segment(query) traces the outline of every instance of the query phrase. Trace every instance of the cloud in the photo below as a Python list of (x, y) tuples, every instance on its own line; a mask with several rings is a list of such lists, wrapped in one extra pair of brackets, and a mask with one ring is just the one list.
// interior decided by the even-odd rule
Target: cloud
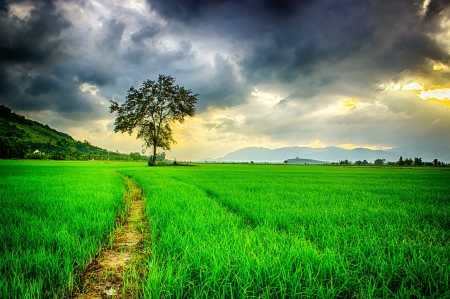
[(251, 91), (251, 89), (238, 79), (237, 73), (234, 66), (230, 62), (229, 60), (219, 53), (216, 53), (214, 57), (214, 65), (210, 72), (212, 73), (203, 86), (199, 86), (200, 93), (198, 107), (200, 111), (204, 110), (207, 106), (220, 107), (228, 107), (238, 105), (246, 102), (246, 99)]
[(114, 19), (111, 19), (106, 22), (104, 29), (101, 35), (103, 36), (98, 46), (99, 50), (105, 52), (113, 52), (117, 51), (122, 39), (122, 36), (125, 29), (125, 23)]
[(405, 142), (408, 138), (441, 141), (449, 111), (444, 102), (423, 101), (414, 90), (397, 92), (390, 87), (415, 83), (430, 89), (439, 86), (450, 86), (450, 34), (450, 13), (448, 0), (432, 0), (427, 4), (417, 0), (367, 1), (348, 0), (318, 1), (175, 0), (89, 1), (62, 0), (46, 1), (0, 0), (0, 102), (29, 115), (53, 114), (54, 125), (74, 126), (84, 131), (86, 119), (98, 123), (93, 132), (86, 132), (86, 136), (100, 140), (115, 117), (108, 113), (108, 100), (123, 101), (130, 86), (139, 86), (146, 79), (155, 80), (160, 73), (176, 77), (176, 83), (198, 93), (197, 120), (177, 131), (185, 145), (211, 142), (211, 148), (265, 144), (289, 145), (310, 144), (316, 140), (325, 145), (350, 143), (391, 145)]
[(25, 89), (25, 92), (34, 96), (38, 96), (43, 94), (47, 94), (51, 92), (61, 92), (63, 89), (58, 80), (52, 76), (46, 76), (41, 74), (32, 79), (32, 80), (29, 87)]
[(135, 43), (139, 43), (143, 41), (144, 40), (153, 38), (153, 37), (161, 31), (161, 25), (157, 23), (153, 23), (151, 24), (146, 26), (142, 28), (138, 31), (132, 34), (131, 35), (131, 40)]
[(428, 4), (426, 8), (426, 12), (425, 14), (424, 21), (427, 22), (431, 20), (441, 13), (441, 12), (449, 6), (450, 6), (450, 1), (446, 0), (431, 0)]
[[(38, 65), (49, 65), (66, 57), (66, 41), (60, 36), (63, 31), (71, 26), (71, 22), (65, 18), (62, 13), (57, 11), (52, 1), (37, 1), (27, 17), (23, 19), (12, 13), (10, 6), (2, 5), (4, 12), (0, 14), (0, 28), (2, 28), (2, 37), (0, 40), (0, 63), (5, 64), (16, 63)], [(19, 10), (22, 2), (12, 3), (17, 6)]]

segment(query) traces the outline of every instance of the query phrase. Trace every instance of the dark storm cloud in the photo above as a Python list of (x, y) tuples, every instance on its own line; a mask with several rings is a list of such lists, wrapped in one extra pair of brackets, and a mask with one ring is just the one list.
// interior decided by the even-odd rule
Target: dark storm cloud
[(153, 9), (157, 10), (159, 14), (166, 18), (179, 21), (186, 22), (201, 16), (205, 13), (205, 8), (208, 9), (211, 7), (216, 7), (224, 3), (228, 2), (228, 0), (187, 0), (183, 1), (171, 0), (151, 0), (149, 2), (152, 8)]
[(35, 76), (22, 74), (18, 77), (5, 76), (8, 81), (8, 89), (2, 94), (0, 89), (0, 97), (6, 105), (15, 109), (25, 111), (31, 111), (52, 110), (57, 112), (66, 113), (88, 112), (92, 111), (92, 107), (88, 100), (81, 94), (77, 84), (63, 76), (57, 76), (57, 72), (47, 73), (44, 72)]
[(135, 43), (139, 43), (143, 40), (152, 38), (153, 37), (160, 32), (162, 26), (156, 23), (153, 23), (142, 28), (138, 31), (132, 34), (131, 36), (131, 40)]
[[(361, 67), (370, 67), (374, 73), (384, 72), (383, 67), (389, 67), (393, 73), (400, 72), (407, 66), (412, 64), (419, 68), (428, 63), (427, 59), (446, 61), (446, 53), (441, 44), (427, 35), (429, 29), (422, 25), (422, 3), (414, 0), (374, 1), (215, 1), (174, 1), (151, 0), (149, 5), (167, 20), (174, 23), (180, 23), (196, 32), (218, 32), (245, 51), (239, 61), (246, 83), (255, 85), (274, 81), (287, 84), (317, 75), (327, 76), (326, 69), (333, 69), (342, 62), (364, 58), (363, 65), (359, 62), (348, 66), (346, 72), (352, 72)], [(430, 18), (443, 10), (447, 2), (442, 0), (430, 1), (425, 18)]]
[[(6, 10), (10, 12), (12, 5), (33, 4), (29, 15), (22, 18), (10, 13), (0, 13), (0, 22), (2, 33), (0, 40), (0, 71), (2, 75), (0, 79), (0, 101), (15, 109), (26, 111), (52, 110), (67, 115), (93, 111), (93, 107), (79, 87), (83, 83), (93, 84), (100, 87), (113, 84), (117, 81), (117, 67), (105, 58), (108, 54), (110, 58), (120, 45), (125, 27), (124, 23), (113, 18), (106, 21), (103, 30), (95, 43), (101, 58), (95, 53), (84, 55), (82, 36), (75, 37), (79, 40), (70, 38), (66, 33), (73, 25), (56, 5), (56, 1), (36, 1), (29, 3), (22, 1), (6, 2)], [(84, 44), (89, 47), (93, 46)]]
[[(92, 111), (92, 106), (79, 90), (78, 83), (74, 81), (75, 75), (74, 70), (61, 67), (66, 59), (70, 59), (73, 55), (70, 48), (71, 42), (64, 35), (64, 31), (72, 26), (71, 22), (56, 7), (54, 1), (38, 1), (32, 2), (33, 6), (26, 17), (22, 19), (15, 15), (8, 14), (12, 4), (28, 4), (22, 1), (2, 2), (5, 13), (0, 11), (0, 27), (2, 34), (0, 40), (0, 101), (14, 109), (25, 111), (51, 110), (70, 115), (77, 112), (87, 112)], [(93, 81), (88, 78), (84, 81)], [(90, 78), (95, 76), (91, 73)]]
[(394, 43), (392, 50), (384, 55), (373, 58), (374, 68), (377, 68), (383, 71), (400, 72), (406, 69), (423, 69), (427, 68), (428, 59), (447, 64), (449, 61), (450, 56), (436, 40), (422, 33), (418, 33), (407, 36), (404, 36)]
[[(71, 23), (59, 12), (55, 10), (54, 4), (50, 1), (35, 1), (36, 6), (30, 11), (30, 15), (25, 22), (17, 17), (10, 17), (5, 13), (0, 13), (0, 28), (2, 33), (0, 40), (0, 63), (30, 63), (39, 65), (51, 63), (61, 59), (65, 56), (66, 46), (64, 39), (58, 39), (62, 31), (70, 27)], [(4, 6), (7, 10), (7, 2)]]
[(279, 19), (283, 19), (294, 15), (300, 12), (306, 7), (314, 3), (322, 2), (323, 1), (305, 0), (298, 1), (286, 0), (267, 0), (259, 1), (237, 0), (187, 0), (183, 1), (171, 0), (147, 0), (152, 8), (157, 11), (160, 15), (169, 20), (174, 20), (186, 23), (195, 22), (204, 18), (208, 18), (213, 10), (216, 14), (212, 16), (221, 19), (229, 18), (235, 16), (238, 18), (247, 17), (253, 18), (263, 16)]
[(428, 5), (426, 9), (426, 13), (424, 19), (426, 22), (431, 20), (441, 13), (441, 12), (449, 6), (450, 6), (450, 0), (431, 0)]
[(103, 38), (99, 46), (100, 50), (107, 52), (112, 52), (116, 51), (119, 46), (121, 42), (123, 33), (125, 29), (125, 23), (114, 19), (112, 19), (107, 22), (103, 33), (102, 34)]
[(0, 0), (0, 11), (3, 12), (8, 12), (9, 10), (9, 8), (6, 0)]
[(30, 87), (26, 88), (25, 92), (34, 96), (38, 96), (43, 94), (47, 94), (51, 92), (59, 92), (64, 91), (64, 90), (59, 81), (55, 78), (51, 76), (39, 75), (38, 74), (31, 82)]
[(110, 66), (103, 65), (100, 63), (95, 63), (91, 65), (87, 63), (80, 66), (76, 66), (68, 71), (75, 71), (76, 77), (80, 83), (89, 83), (94, 84), (100, 87), (107, 85), (111, 85), (117, 82), (118, 73)]
[[(139, 27), (127, 32), (128, 24), (133, 15), (123, 13), (124, 9), (120, 8), (114, 13), (102, 17), (103, 27), (89, 42), (95, 46), (98, 53), (84, 53), (82, 49), (71, 47), (62, 32), (73, 25), (62, 12), (57, 10), (53, 1), (37, 2), (26, 21), (3, 13), (1, 17), (2, 28), (10, 28), (0, 42), (0, 60), (8, 65), (19, 64), (25, 70), (29, 63), (38, 64), (33, 70), (39, 74), (39, 65), (48, 73), (52, 71), (76, 79), (73, 84), (91, 83), (100, 87), (116, 85), (120, 77), (127, 76), (134, 86), (148, 77), (167, 72), (187, 82), (192, 81), (200, 96), (199, 111), (211, 107), (229, 107), (245, 103), (254, 86), (275, 83), (288, 86), (291, 94), (297, 93), (296, 99), (289, 97), (285, 100), (307, 100), (336, 87), (338, 77), (350, 76), (361, 78), (358, 73), (360, 68), (371, 70), (374, 76), (387, 70), (391, 73), (388, 77), (407, 68), (420, 69), (430, 59), (447, 63), (448, 55), (439, 43), (428, 35), (422, 24), (421, 4), (413, 0), (373, 1), (311, 1), (267, 0), (257, 1), (235, 0), (190, 0), (186, 1), (166, 0), (149, 0), (150, 9), (163, 18), (164, 22), (152, 20), (138, 22)], [(205, 66), (190, 40), (192, 36), (201, 37), (205, 40), (214, 35), (220, 37), (235, 46), (238, 55), (217, 49), (212, 70)], [(432, 0), (428, 6), (425, 17), (431, 19), (443, 11), (447, 4), (445, 0)], [(169, 48), (160, 40), (178, 33), (178, 48)], [(0, 91), (8, 89), (11, 82), (11, 78), (2, 80)], [(38, 88), (29, 87), (29, 95), (38, 94)], [(342, 75), (339, 66), (348, 61)], [(371, 85), (364, 81), (357, 82), (360, 86)], [(92, 7), (80, 4), (85, 11)], [(8, 11), (8, 2), (2, 2), (4, 7)], [(111, 94), (105, 89), (102, 94)]]
[(246, 102), (246, 98), (251, 91), (250, 87), (243, 84), (237, 79), (236, 72), (232, 64), (220, 54), (216, 54), (214, 58), (214, 73), (211, 77), (204, 81), (204, 85), (200, 85), (197, 90), (200, 94), (198, 108), (201, 111), (210, 105), (214, 105), (216, 107), (231, 107)]

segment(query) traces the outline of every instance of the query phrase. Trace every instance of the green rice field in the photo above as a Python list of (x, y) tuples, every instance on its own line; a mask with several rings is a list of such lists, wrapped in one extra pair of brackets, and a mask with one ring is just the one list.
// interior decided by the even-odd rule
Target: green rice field
[(350, 167), (270, 165), (235, 165), (203, 164), (193, 167), (148, 167), (143, 163), (127, 163), (24, 161), (0, 161), (0, 298), (56, 298), (69, 296), (81, 272), (102, 247), (106, 246), (116, 217), (123, 211), (124, 184), (120, 176), (130, 177), (144, 190), (146, 213), (149, 219), (151, 242), (146, 243), (151, 254), (147, 263), (148, 270), (142, 286), (142, 298), (450, 298), (450, 168)]

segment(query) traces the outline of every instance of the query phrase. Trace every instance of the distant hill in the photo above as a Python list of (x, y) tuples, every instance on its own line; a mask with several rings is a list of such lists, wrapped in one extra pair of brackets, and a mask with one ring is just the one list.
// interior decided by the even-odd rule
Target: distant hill
[(27, 119), (23, 116), (12, 112), (10, 108), (0, 104), (0, 158), (6, 159), (11, 158), (40, 158), (86, 160), (91, 159), (113, 159), (118, 160), (129, 159), (129, 155), (111, 152), (93, 145), (86, 141), (82, 142), (74, 140), (71, 136), (35, 121)]
[[(383, 159), (394, 162), (398, 160), (400, 156), (407, 158), (422, 157), (423, 161), (431, 161), (435, 158), (444, 162), (450, 162), (450, 149), (445, 147), (436, 148), (428, 147), (417, 147), (412, 146), (392, 149), (390, 150), (373, 150), (365, 148), (357, 148), (349, 150), (337, 147), (314, 148), (306, 147), (286, 147), (275, 149), (271, 149), (260, 147), (247, 147), (230, 153), (221, 158), (220, 161), (227, 162), (247, 162), (251, 161), (258, 162), (268, 162), (281, 163), (287, 159), (292, 159), (299, 156), (299, 159), (307, 159), (329, 162), (335, 162), (347, 160), (354, 162), (358, 160), (372, 162), (377, 159)], [(217, 161), (220, 159), (209, 159), (207, 161)], [(205, 161), (204, 159), (199, 161)]]

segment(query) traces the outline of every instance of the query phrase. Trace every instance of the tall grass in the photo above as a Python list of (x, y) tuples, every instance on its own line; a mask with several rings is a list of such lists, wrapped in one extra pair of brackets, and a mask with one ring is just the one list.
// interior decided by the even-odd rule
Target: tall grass
[(202, 166), (194, 168), (157, 168), (127, 171), (145, 190), (148, 201), (147, 209), (153, 236), (153, 259), (149, 261), (149, 278), (145, 288), (148, 298), (173, 297), (225, 297), (236, 298), (251, 297), (274, 298), (435, 298), (450, 297), (449, 285), (450, 269), (450, 200), (448, 183), (450, 172), (437, 169), (357, 168), (258, 166)]
[(0, 298), (58, 298), (69, 294), (77, 281), (79, 273), (99, 250), (102, 243), (113, 228), (116, 215), (121, 211), (125, 189), (121, 179), (108, 168), (96, 163), (56, 162), (0, 161)]

